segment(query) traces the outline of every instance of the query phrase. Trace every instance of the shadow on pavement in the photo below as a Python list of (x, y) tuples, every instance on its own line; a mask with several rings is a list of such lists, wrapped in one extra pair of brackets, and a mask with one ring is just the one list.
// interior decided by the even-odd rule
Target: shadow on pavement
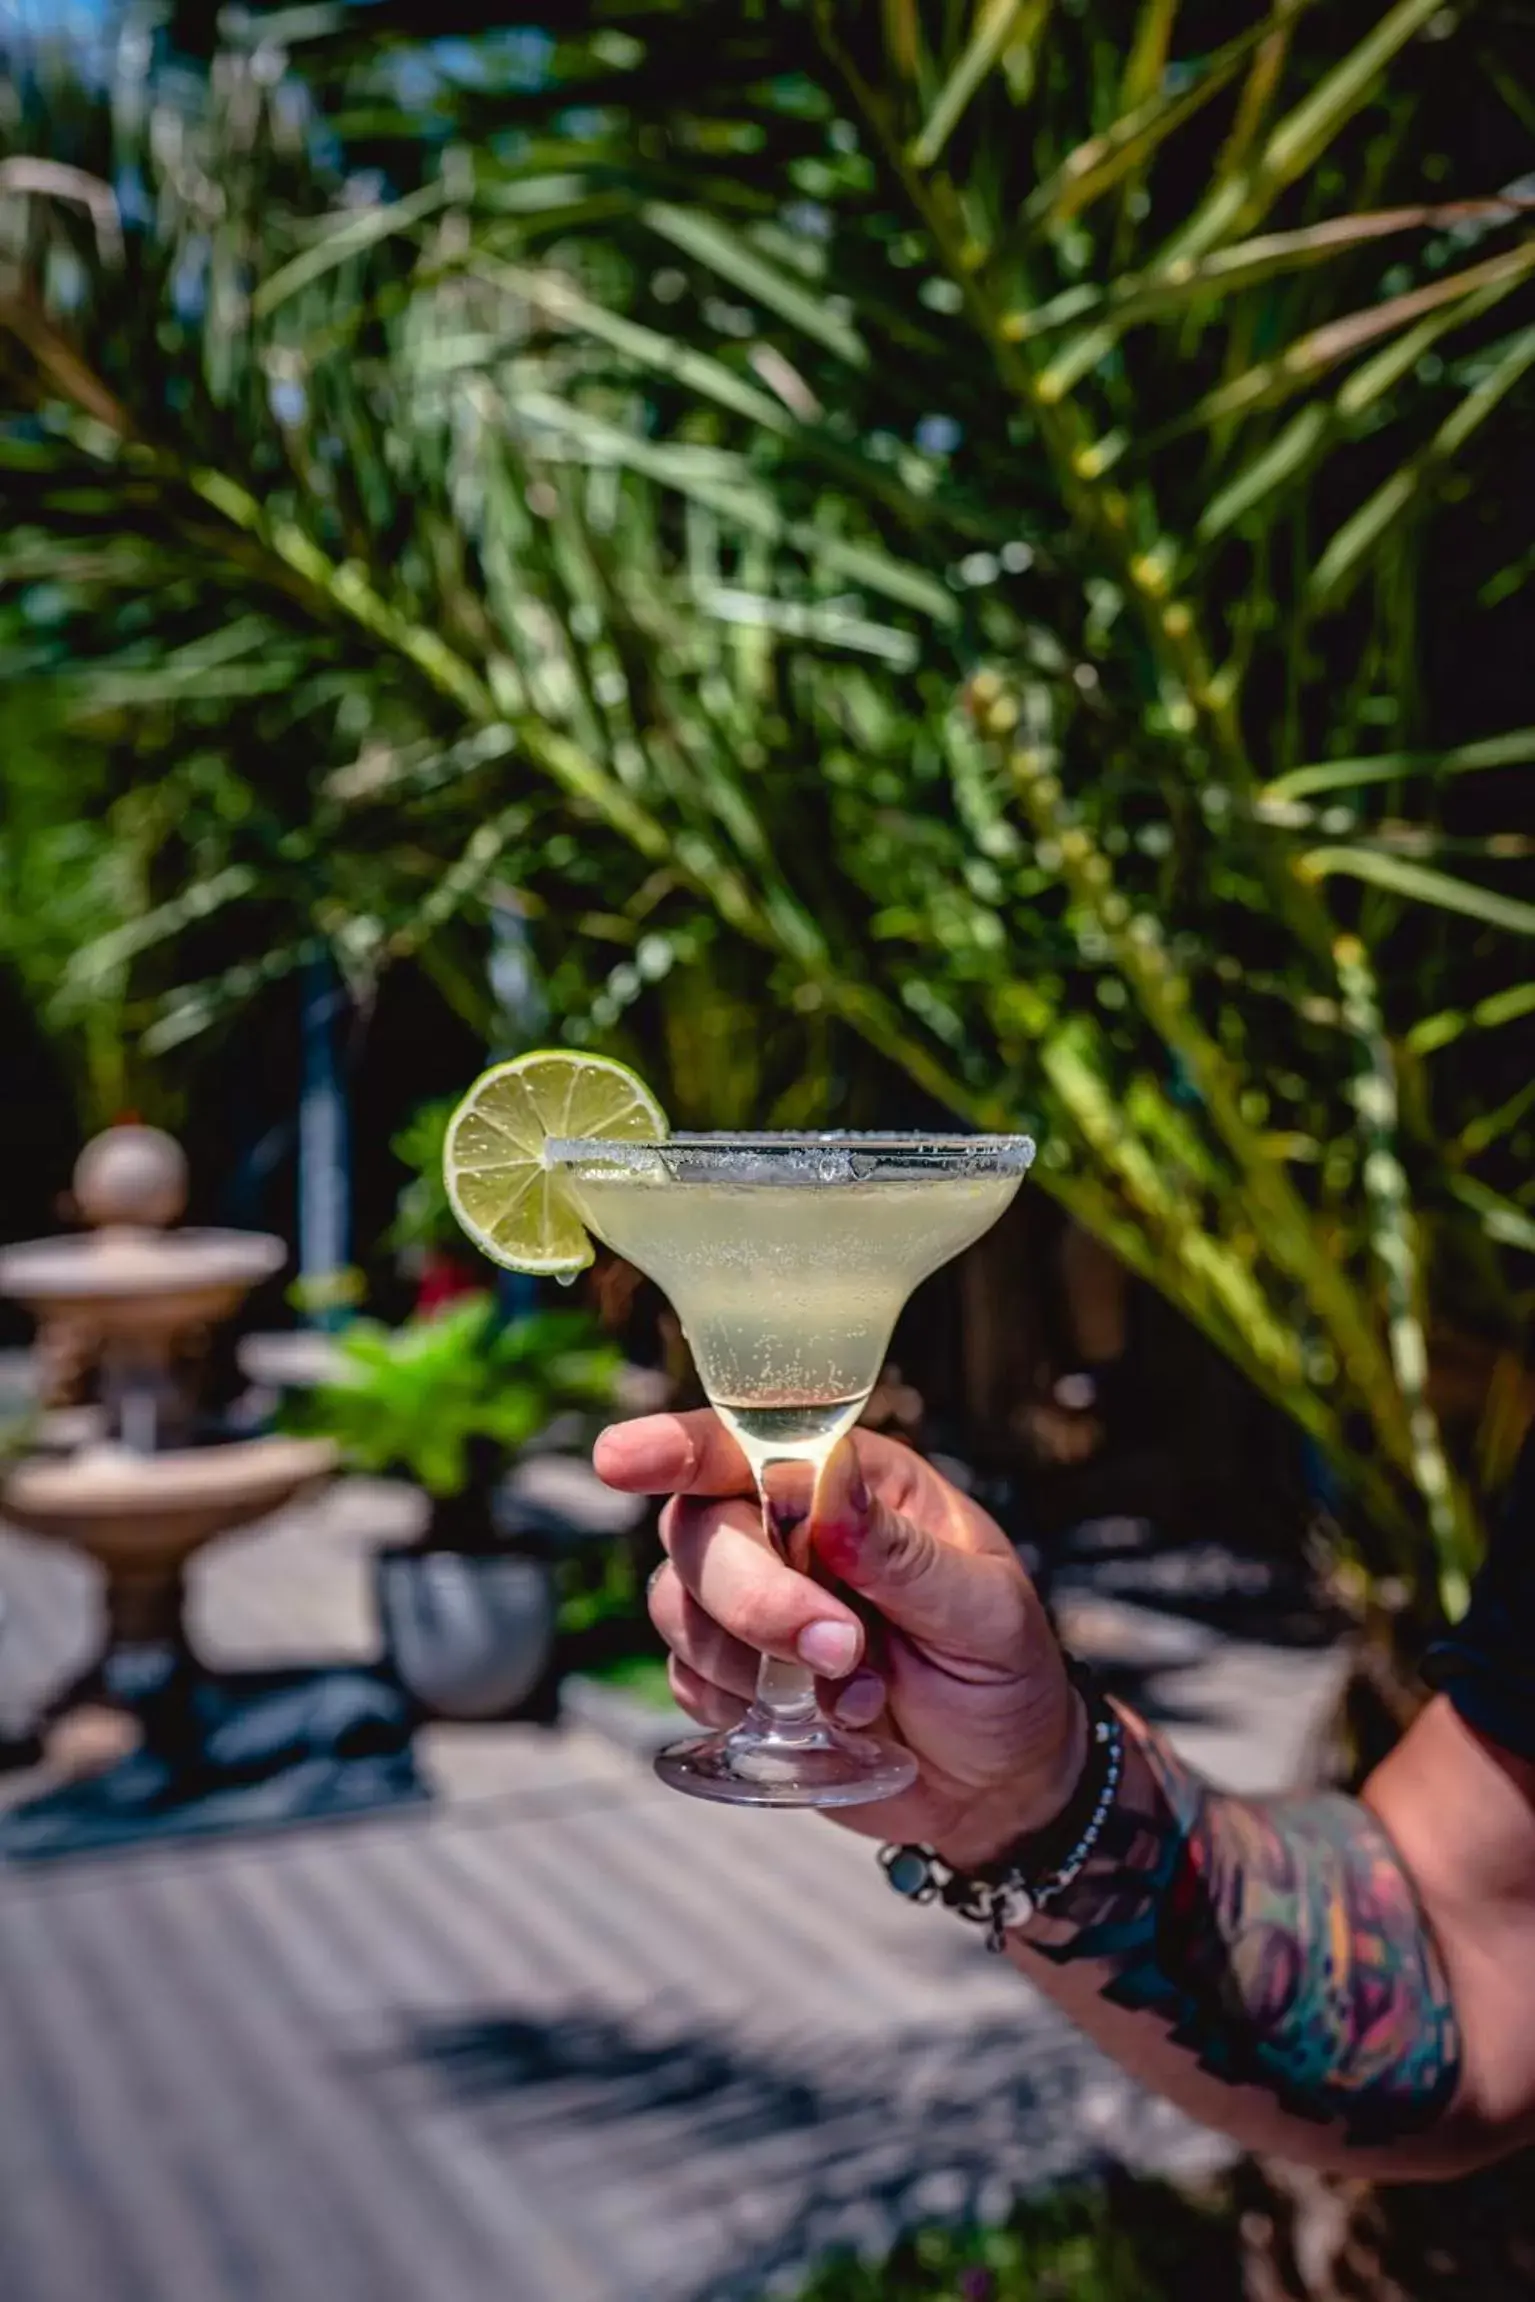
[[(742, 2302), (794, 2286), (831, 2251), (883, 2252), (916, 2223), (997, 2220), (1020, 2193), (1114, 2165), (1167, 2164), (1183, 2148), (1193, 2168), (1216, 2163), (1211, 2144), (1113, 2070), (1064, 2024), (1020, 1995), (1019, 2022), (962, 2030), (896, 2030), (864, 2047), (803, 2032), (756, 2051), (651, 2005), (635, 2022), (584, 2010), (550, 2018), (493, 2010), (471, 2019), (417, 2022), (369, 2071), (387, 2085), (421, 2079), (489, 2127), (499, 2147), (520, 2160), (558, 2136), (599, 2136), (580, 2163), (603, 2169), (585, 2216), (634, 2214), (634, 2302)], [(665, 2218), (642, 2210), (660, 2184), (669, 2203)]]

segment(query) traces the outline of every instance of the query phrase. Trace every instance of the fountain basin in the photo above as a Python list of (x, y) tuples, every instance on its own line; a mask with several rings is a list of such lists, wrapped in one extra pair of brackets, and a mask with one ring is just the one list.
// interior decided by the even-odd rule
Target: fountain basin
[(216, 1533), (239, 1528), (271, 1512), (329, 1474), (337, 1457), (329, 1440), (263, 1437), (206, 1449), (171, 1450), (146, 1456), (112, 1444), (91, 1445), (63, 1460), (32, 1460), (15, 1469), (0, 1487), (0, 1511), (15, 1524), (35, 1534), (65, 1539), (104, 1563), (141, 1558), (147, 1550), (188, 1554)]
[(123, 1224), (89, 1234), (28, 1241), (0, 1252), (0, 1292), (21, 1300), (41, 1323), (66, 1319), (88, 1330), (100, 1342), (165, 1348), (178, 1334), (231, 1317), (252, 1288), (282, 1268), (287, 1255), (282, 1240), (266, 1234), (210, 1229), (163, 1232)]
[(21, 1464), (0, 1485), (0, 1510), (13, 1524), (35, 1535), (66, 1542), (99, 1565), (105, 1576), (105, 1644), (86, 1680), (94, 1690), (111, 1684), (118, 1650), (148, 1647), (187, 1652), (184, 1579), (187, 1562), (205, 1542), (260, 1519), (327, 1477), (336, 1463), (335, 1448), (326, 1440), (266, 1437), (200, 1450), (170, 1450), (146, 1456), (113, 1444), (91, 1446), (64, 1460), (35, 1459)]

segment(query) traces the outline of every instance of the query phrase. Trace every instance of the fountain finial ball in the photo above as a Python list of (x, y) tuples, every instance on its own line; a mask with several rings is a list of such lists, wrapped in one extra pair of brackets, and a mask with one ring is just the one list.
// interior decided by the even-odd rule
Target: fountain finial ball
[(93, 1226), (129, 1225), (155, 1229), (171, 1226), (184, 1211), (188, 1189), (187, 1161), (181, 1147), (168, 1133), (135, 1123), (112, 1127), (89, 1141), (80, 1154), (72, 1176), (75, 1201), (84, 1220)]

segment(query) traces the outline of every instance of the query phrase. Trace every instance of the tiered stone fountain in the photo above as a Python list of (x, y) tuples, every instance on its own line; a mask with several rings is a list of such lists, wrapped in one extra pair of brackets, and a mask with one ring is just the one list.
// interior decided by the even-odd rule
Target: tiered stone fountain
[[(90, 1231), (31, 1242), (0, 1252), (0, 1291), (22, 1301), (38, 1320), (41, 1365), (99, 1368), (103, 1435), (68, 1455), (37, 1453), (0, 1479), (0, 1515), (37, 1536), (66, 1543), (99, 1566), (105, 1583), (104, 1634), (96, 1660), (46, 1707), (43, 1732), (86, 1704), (129, 1714), (152, 1743), (169, 1686), (185, 1691), (209, 1677), (193, 1651), (185, 1619), (186, 1566), (201, 1547), (268, 1514), (326, 1477), (334, 1463), (329, 1442), (269, 1436), (192, 1446), (198, 1364), (212, 1326), (235, 1313), (251, 1288), (281, 1267), (286, 1251), (277, 1237), (229, 1230), (171, 1228), (186, 1204), (186, 1165), (178, 1144), (155, 1129), (123, 1125), (88, 1143), (75, 1169), (73, 1196)], [(187, 1701), (175, 1702), (177, 1764), (186, 1760)]]

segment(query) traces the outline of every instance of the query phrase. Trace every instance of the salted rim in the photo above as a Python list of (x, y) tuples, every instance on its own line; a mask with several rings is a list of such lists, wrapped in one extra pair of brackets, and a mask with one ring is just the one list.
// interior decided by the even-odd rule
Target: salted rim
[(635, 1174), (664, 1172), (674, 1182), (711, 1179), (761, 1183), (788, 1179), (828, 1185), (845, 1185), (874, 1180), (919, 1182), (937, 1177), (1024, 1176), (1034, 1160), (1036, 1145), (1028, 1135), (970, 1135), (867, 1131), (677, 1133), (655, 1143), (595, 1137), (549, 1137), (543, 1147), (544, 1164), (553, 1167), (622, 1169)]

